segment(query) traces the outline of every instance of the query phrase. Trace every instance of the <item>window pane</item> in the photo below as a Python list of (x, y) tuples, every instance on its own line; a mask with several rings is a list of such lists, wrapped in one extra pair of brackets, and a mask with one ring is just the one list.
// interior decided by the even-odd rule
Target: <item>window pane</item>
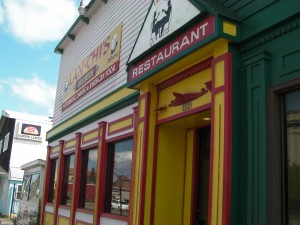
[(16, 199), (21, 200), (22, 200), (22, 185), (17, 185), (16, 194)]
[(30, 184), (30, 175), (24, 175), (23, 181), (22, 192), (22, 200), (28, 201), (26, 200), (28, 200), (28, 196)]
[(48, 202), (54, 203), (55, 201), (55, 191), (57, 179), (57, 171), (58, 163), (58, 159), (52, 159), (51, 162), (51, 170), (50, 174), (49, 189), (48, 198)]
[(112, 144), (109, 149), (108, 170), (108, 174), (106, 204), (106, 211), (114, 214), (123, 215), (127, 216), (128, 214), (130, 191), (131, 174), (132, 156), (132, 139)]
[(65, 162), (63, 187), (62, 200), (62, 204), (70, 206), (72, 203), (72, 193), (74, 177), (74, 161), (75, 155), (73, 154), (70, 155), (65, 157)]
[(39, 196), (39, 189), (40, 179), (40, 175), (38, 174), (34, 174), (31, 176), (31, 180), (29, 194), (29, 201), (34, 202), (38, 202)]
[(287, 187), (288, 215), (289, 225), (300, 224), (300, 91), (296, 91), (285, 95), (287, 96), (285, 100), (286, 104), (285, 108), (286, 108), (286, 144), (287, 164), (286, 162), (287, 170)]
[(82, 208), (94, 210), (95, 194), (96, 182), (97, 162), (98, 151), (99, 150), (95, 149), (94, 150), (84, 151), (83, 156), (83, 161), (82, 172), (83, 170), (82, 177), (82, 181), (80, 203), (80, 207)]
[(9, 137), (10, 133), (6, 134), (5, 137), (3, 147), (3, 152), (7, 150), (8, 149)]

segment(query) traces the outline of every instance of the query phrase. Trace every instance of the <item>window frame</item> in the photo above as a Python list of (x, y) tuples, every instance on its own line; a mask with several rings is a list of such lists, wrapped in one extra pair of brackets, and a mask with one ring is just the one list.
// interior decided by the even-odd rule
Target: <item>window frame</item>
[[(39, 172), (34, 172), (36, 173), (29, 173), (25, 174), (23, 178), (23, 182), (22, 185), (18, 184), (16, 190), (16, 197), (18, 193), (18, 187), (20, 186), (22, 187), (21, 194), (21, 198), (19, 200), (36, 203), (39, 201), (40, 195), (41, 194), (38, 194), (37, 201), (32, 201), (32, 199), (30, 199), (32, 187), (32, 177), (36, 175), (38, 175), (39, 185), (38, 183), (38, 188), (40, 188), (40, 184), (41, 180), (40, 181), (41, 175)], [(28, 178), (26, 184), (24, 185), (26, 175)], [(24, 189), (26, 189), (24, 188), (28, 187), (27, 194)], [(25, 193), (26, 195), (25, 200), (24, 197)], [(16, 199), (18, 199), (17, 197)]]
[(3, 152), (7, 150), (8, 148), (9, 142), (10, 132), (8, 132), (5, 136), (3, 146)]
[[(65, 155), (64, 156), (64, 162), (63, 175), (62, 188), (61, 203), (59, 204), (66, 206), (71, 206), (73, 202), (72, 195), (73, 197), (73, 191), (75, 178), (75, 152), (72, 152)], [(74, 168), (73, 175), (73, 181), (72, 186), (71, 199), (69, 204), (67, 200), (68, 192), (69, 178), (70, 174), (69, 172), (70, 168), (71, 156), (73, 156), (74, 157), (73, 164), (73, 170)], [(69, 158), (69, 162), (68, 164), (66, 163), (68, 158)], [(66, 171), (66, 165), (68, 165), (68, 169)], [(66, 182), (67, 179), (67, 183)], [(67, 186), (65, 185), (67, 184)]]
[[(50, 203), (54, 204), (56, 200), (56, 192), (55, 194), (56, 186), (55, 188), (57, 181), (58, 183), (58, 177), (59, 173), (58, 168), (59, 159), (57, 158), (53, 158), (51, 159), (50, 160), (50, 170), (49, 181), (49, 185), (48, 194), (47, 203)], [(55, 167), (54, 164), (53, 166), (54, 162), (56, 162)], [(56, 180), (55, 182), (55, 178), (56, 176)]]
[(286, 193), (287, 191), (285, 182), (286, 178), (285, 163), (285, 156), (283, 152), (284, 147), (285, 143), (283, 120), (284, 112), (283, 114), (282, 99), (284, 94), (290, 92), (295, 91), (300, 88), (300, 79), (298, 78), (282, 84), (271, 86), (269, 89), (269, 119), (268, 123), (269, 133), (269, 141), (268, 139), (269, 147), (269, 208), (269, 220), (270, 224), (275, 225), (287, 225), (287, 218)]
[(88, 148), (80, 150), (82, 155), (81, 160), (81, 171), (80, 182), (79, 197), (78, 208), (81, 209), (85, 210), (92, 211), (95, 209), (96, 199), (94, 199), (94, 204), (92, 209), (90, 208), (86, 208), (86, 198), (87, 172), (88, 166), (89, 152), (95, 150), (97, 151), (97, 156), (95, 174), (95, 197), (96, 195), (96, 191), (97, 187), (96, 186), (98, 166), (98, 162), (100, 155), (98, 145), (95, 145)]
[(0, 154), (2, 154), (2, 148), (3, 144), (3, 140), (4, 139), (0, 140)]
[[(115, 144), (123, 142), (130, 140), (132, 141), (132, 146), (131, 151), (133, 157), (134, 145), (134, 140), (132, 135), (125, 137), (115, 140), (111, 141), (107, 141), (107, 153), (105, 169), (106, 169), (106, 180), (104, 190), (105, 195), (104, 204), (104, 213), (107, 214), (112, 215), (115, 217), (124, 218), (128, 218), (129, 214), (126, 215), (122, 214), (122, 208), (120, 208), (120, 210), (121, 214), (112, 213), (111, 210), (111, 204), (113, 200), (112, 197), (112, 184), (114, 164), (114, 160)], [(130, 170), (131, 176), (129, 187), (130, 185), (129, 194), (129, 203), (130, 201), (131, 188), (132, 174), (132, 160), (131, 162), (131, 166)], [(119, 206), (122, 207), (122, 204)], [(130, 210), (128, 209), (127, 213)], [(119, 201), (121, 202), (121, 198)]]
[[(20, 200), (22, 200), (22, 192), (23, 184), (17, 184), (16, 186), (15, 199)], [(21, 190), (19, 190), (19, 187), (21, 187)], [(18, 197), (19, 196), (21, 197)]]

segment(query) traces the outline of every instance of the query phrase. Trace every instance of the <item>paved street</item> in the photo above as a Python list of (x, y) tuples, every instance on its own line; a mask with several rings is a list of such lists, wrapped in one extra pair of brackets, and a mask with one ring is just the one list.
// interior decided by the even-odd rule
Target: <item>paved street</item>
[(0, 224), (3, 225), (13, 225), (13, 223), (10, 219), (2, 218), (0, 220)]

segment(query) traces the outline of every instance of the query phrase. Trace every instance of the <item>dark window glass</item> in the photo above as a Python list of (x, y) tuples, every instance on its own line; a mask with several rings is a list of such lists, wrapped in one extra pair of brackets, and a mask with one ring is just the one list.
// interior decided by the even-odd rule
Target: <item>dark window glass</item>
[(133, 144), (132, 139), (127, 140), (115, 143), (109, 145), (108, 160), (107, 177), (106, 200), (105, 207), (105, 211), (110, 213), (127, 216), (128, 214), (130, 191), (131, 174), (132, 156), (132, 146)]
[(81, 183), (80, 200), (80, 208), (83, 208), (92, 210), (94, 209), (95, 197), (96, 180), (97, 164), (98, 151), (99, 150), (95, 149), (94, 150), (84, 151), (83, 154)]
[(285, 95), (284, 102), (285, 117), (284, 118), (285, 148), (284, 152), (285, 158), (285, 184), (286, 182), (285, 193), (286, 196), (287, 214), (288, 225), (300, 224), (300, 90), (292, 92)]
[(55, 187), (56, 189), (57, 175), (58, 159), (52, 159), (51, 162), (51, 166), (49, 186), (48, 198), (48, 202), (54, 203), (55, 201), (55, 191), (56, 193)]
[(63, 182), (62, 199), (62, 204), (70, 206), (72, 203), (72, 195), (74, 176), (74, 160), (75, 156), (76, 155), (72, 154), (65, 157), (64, 174)]
[(210, 126), (202, 128), (198, 129), (198, 141), (197, 161), (196, 190), (195, 194), (196, 200), (196, 210), (195, 215), (196, 225), (208, 224), (208, 207), (209, 185), (209, 180), (210, 158)]
[(17, 185), (16, 192), (16, 199), (21, 200), (22, 200), (22, 185)]
[(31, 176), (30, 183), (29, 198), (28, 200), (32, 202), (38, 202), (39, 197), (39, 193), (40, 175), (38, 174), (34, 174), (32, 175)]

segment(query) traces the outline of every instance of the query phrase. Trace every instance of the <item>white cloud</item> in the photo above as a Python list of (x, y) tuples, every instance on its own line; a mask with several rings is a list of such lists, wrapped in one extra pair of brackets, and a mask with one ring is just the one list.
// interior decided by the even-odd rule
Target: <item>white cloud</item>
[(31, 78), (19, 78), (17, 77), (8, 79), (7, 81), (8, 85), (11, 89), (12, 94), (16, 96), (18, 98), (22, 100), (27, 102), (45, 109), (48, 111), (49, 115), (53, 114), (54, 105), (56, 90), (56, 86), (47, 83), (36, 75), (32, 75), (34, 76)]
[(5, 0), (3, 2), (7, 20), (7, 25), (8, 31), (20, 41), (31, 45), (38, 44), (50, 41), (56, 41), (61, 39), (75, 21), (78, 16), (77, 6), (74, 0)]
[(4, 18), (4, 12), (0, 1), (0, 26), (3, 22)]

